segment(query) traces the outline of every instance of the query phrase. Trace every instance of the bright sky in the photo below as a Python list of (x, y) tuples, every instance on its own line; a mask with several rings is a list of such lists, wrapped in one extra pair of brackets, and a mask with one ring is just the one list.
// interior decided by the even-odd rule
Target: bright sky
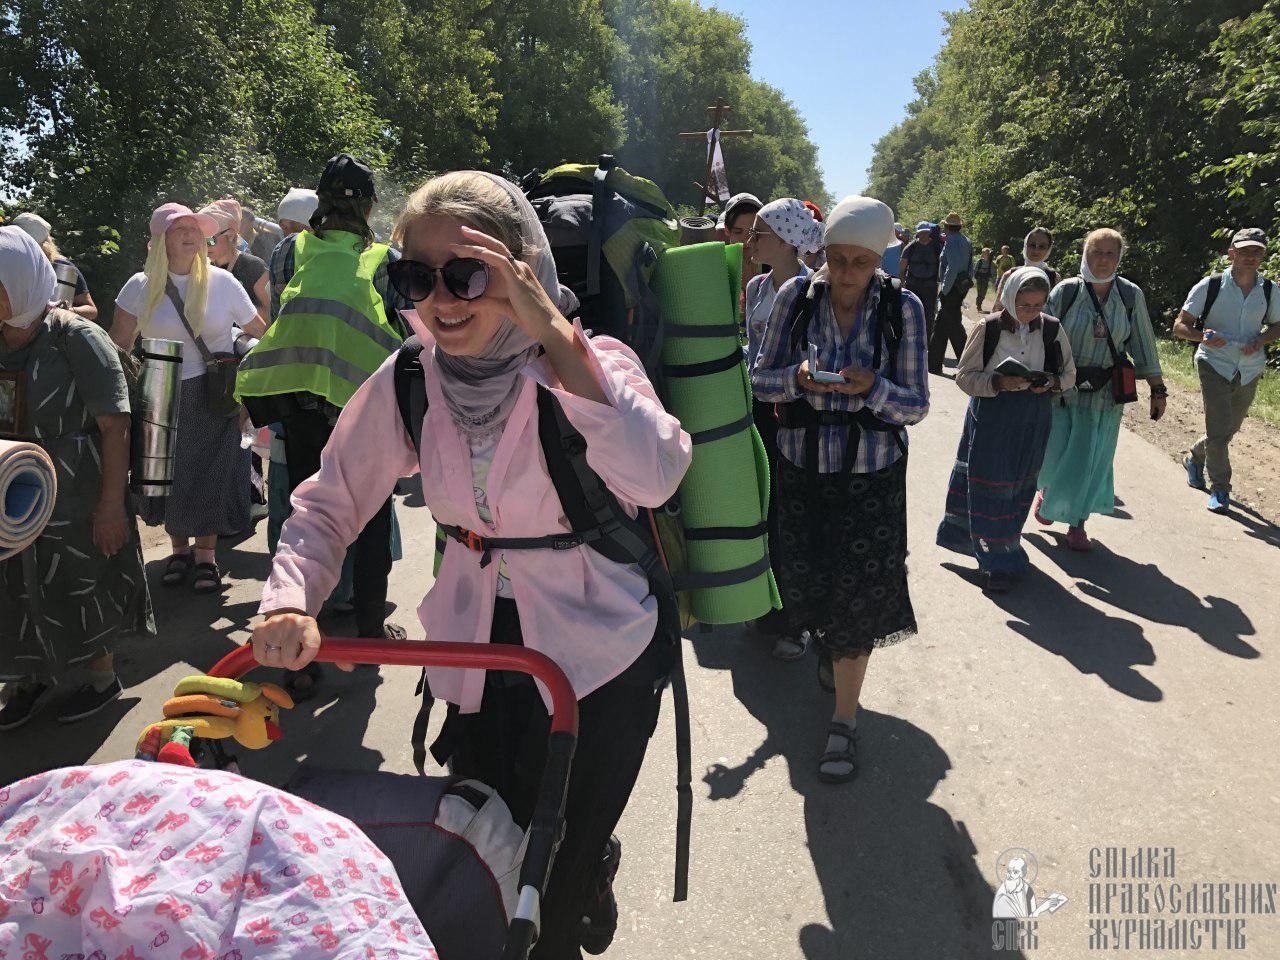
[[(752, 46), (751, 74), (781, 90), (796, 106), (817, 146), (827, 186), (836, 198), (863, 191), (874, 143), (904, 116), (906, 104), (915, 98), (911, 79), (930, 64), (943, 43), (943, 10), (961, 9), (964, 0), (899, 0), (890, 3), (867, 0), (807, 0), (794, 4), (772, 0), (700, 0), (744, 18)], [(733, 182), (732, 140), (725, 140), (726, 161), (731, 189), (737, 190)]]

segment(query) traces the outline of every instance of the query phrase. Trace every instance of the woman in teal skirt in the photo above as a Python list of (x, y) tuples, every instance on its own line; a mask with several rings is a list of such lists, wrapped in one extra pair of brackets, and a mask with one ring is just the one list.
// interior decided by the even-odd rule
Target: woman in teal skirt
[(1080, 277), (1065, 280), (1051, 291), (1045, 313), (1059, 318), (1070, 342), (1077, 369), (1077, 389), (1066, 391), (1054, 406), (1052, 427), (1038, 483), (1041, 491), (1035, 515), (1042, 524), (1068, 523), (1067, 545), (1083, 552), (1093, 547), (1083, 527), (1090, 514), (1110, 514), (1114, 508), (1113, 460), (1124, 410), (1111, 391), (1111, 373), (1117, 356), (1127, 355), (1133, 362), (1137, 378), (1146, 380), (1150, 388), (1150, 415), (1153, 420), (1163, 416), (1167, 395), (1156, 350), (1155, 337), (1142, 289), (1116, 274), (1125, 247), (1122, 235), (1106, 227), (1086, 236)]

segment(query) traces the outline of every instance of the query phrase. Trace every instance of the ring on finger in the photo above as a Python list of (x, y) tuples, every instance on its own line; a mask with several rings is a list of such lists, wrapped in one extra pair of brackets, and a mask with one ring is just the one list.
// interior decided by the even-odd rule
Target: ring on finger
[(268, 652), (279, 651), (283, 648), (279, 645), (267, 644), (266, 643), (265, 648)]

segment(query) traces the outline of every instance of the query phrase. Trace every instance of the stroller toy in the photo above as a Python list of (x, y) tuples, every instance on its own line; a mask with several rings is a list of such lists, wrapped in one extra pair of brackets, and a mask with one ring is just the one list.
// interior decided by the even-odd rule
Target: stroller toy
[(219, 740), (231, 738), (247, 749), (261, 749), (282, 736), (278, 722), (280, 709), (295, 706), (288, 693), (275, 684), (247, 682), (203, 675), (184, 678), (175, 686), (175, 696), (164, 704), (163, 711), (165, 719), (146, 728), (139, 740), (136, 754), (139, 759), (158, 760), (193, 767), (196, 762), (189, 751), (192, 738)]

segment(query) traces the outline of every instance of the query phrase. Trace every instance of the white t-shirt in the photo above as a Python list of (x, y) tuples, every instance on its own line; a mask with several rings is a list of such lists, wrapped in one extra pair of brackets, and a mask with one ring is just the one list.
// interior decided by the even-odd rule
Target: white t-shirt
[[(234, 341), (233, 327), (238, 327), (252, 320), (257, 315), (252, 303), (239, 281), (229, 271), (210, 265), (207, 302), (201, 339), (211, 353), (232, 352)], [(142, 337), (177, 340), (183, 342), (182, 380), (191, 379), (204, 373), (205, 365), (202, 355), (180, 320), (171, 300), (166, 296), (161, 299), (145, 329), (139, 329)], [(141, 316), (146, 301), (147, 279), (144, 273), (138, 272), (127, 281), (115, 301), (118, 306), (137, 317)], [(185, 301), (190, 277), (169, 274), (180, 296)]]

